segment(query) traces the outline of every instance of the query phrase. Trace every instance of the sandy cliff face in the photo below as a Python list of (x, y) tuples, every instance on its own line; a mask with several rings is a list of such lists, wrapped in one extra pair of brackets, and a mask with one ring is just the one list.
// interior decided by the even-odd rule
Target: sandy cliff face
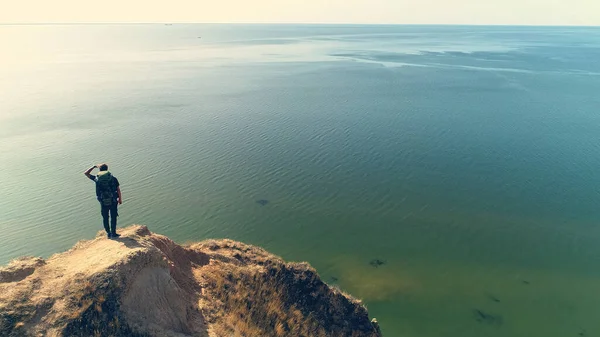
[(309, 265), (301, 263), (287, 263), (259, 248), (228, 240), (208, 241), (184, 247), (176, 244), (167, 237), (151, 233), (145, 226), (132, 226), (122, 230), (122, 237), (111, 241), (101, 236), (93, 240), (79, 243), (69, 251), (56, 255), (45, 261), (38, 258), (25, 258), (13, 261), (9, 266), (0, 269), (0, 336), (301, 336), (381, 336), (377, 325), (370, 322), (366, 309), (357, 301), (322, 282), (314, 270)]

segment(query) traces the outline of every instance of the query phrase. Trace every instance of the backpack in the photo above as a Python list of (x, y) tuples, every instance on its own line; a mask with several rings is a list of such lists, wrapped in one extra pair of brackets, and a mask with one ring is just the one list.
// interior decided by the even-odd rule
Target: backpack
[(103, 206), (111, 206), (113, 202), (114, 198), (114, 194), (116, 189), (115, 182), (111, 173), (107, 171), (101, 171), (97, 176), (97, 195), (100, 202)]

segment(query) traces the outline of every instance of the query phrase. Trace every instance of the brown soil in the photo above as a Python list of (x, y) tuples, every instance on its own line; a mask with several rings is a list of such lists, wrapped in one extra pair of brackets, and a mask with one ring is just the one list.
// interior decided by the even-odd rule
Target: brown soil
[(321, 281), (315, 270), (305, 263), (288, 263), (260, 248), (229, 240), (212, 240), (186, 246), (180, 246), (164, 236), (151, 233), (146, 226), (135, 225), (121, 230), (122, 237), (114, 240), (106, 239), (102, 233), (94, 240), (80, 242), (69, 251), (55, 255), (45, 261), (39, 258), (21, 258), (0, 269), (0, 336), (249, 336), (381, 336), (377, 323), (369, 321), (367, 310), (358, 301)]

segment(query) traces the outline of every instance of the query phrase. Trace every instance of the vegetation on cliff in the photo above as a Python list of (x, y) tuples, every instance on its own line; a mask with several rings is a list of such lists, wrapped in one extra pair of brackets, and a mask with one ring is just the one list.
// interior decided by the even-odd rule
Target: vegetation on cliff
[(67, 252), (55, 255), (47, 260), (36, 258), (21, 258), (0, 269), (0, 336), (278, 336), (363, 336), (374, 337), (382, 335), (377, 325), (369, 320), (367, 310), (358, 301), (321, 281), (315, 270), (305, 263), (288, 263), (260, 248), (228, 240), (212, 240), (186, 246), (180, 246), (164, 236), (151, 233), (146, 227), (137, 225), (123, 229), (121, 239), (109, 240), (99, 236), (95, 240), (81, 242)]

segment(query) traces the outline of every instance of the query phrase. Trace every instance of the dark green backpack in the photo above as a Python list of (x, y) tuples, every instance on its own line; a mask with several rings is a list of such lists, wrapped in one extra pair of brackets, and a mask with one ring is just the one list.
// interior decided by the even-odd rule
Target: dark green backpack
[(113, 204), (115, 189), (116, 191), (115, 181), (111, 173), (107, 171), (100, 171), (97, 176), (97, 192), (98, 198), (102, 205), (109, 206)]

